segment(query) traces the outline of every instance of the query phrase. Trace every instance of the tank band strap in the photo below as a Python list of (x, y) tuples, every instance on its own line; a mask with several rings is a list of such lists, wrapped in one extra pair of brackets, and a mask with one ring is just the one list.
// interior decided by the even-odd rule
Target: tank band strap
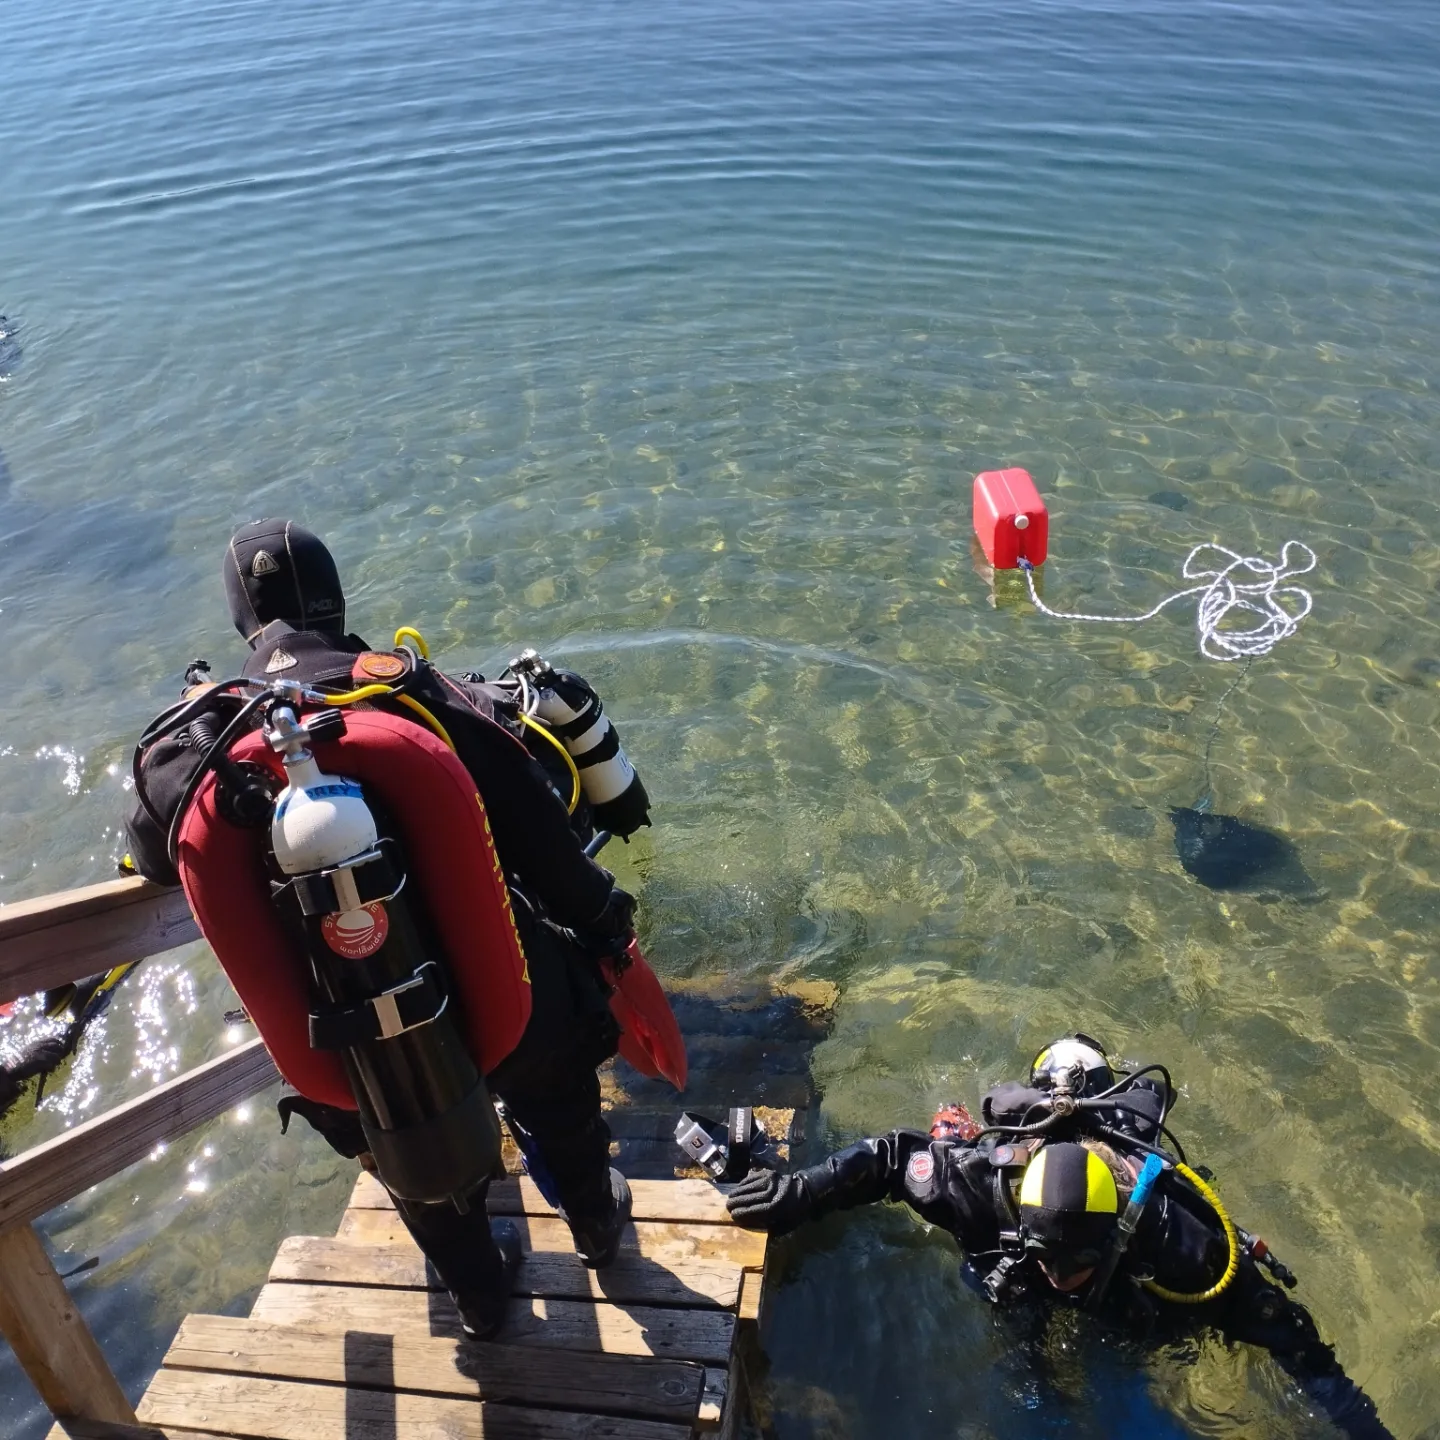
[(614, 758), (620, 751), (619, 737), (612, 726), (596, 745), (573, 758), (577, 767), (582, 770), (599, 764)]
[(595, 726), (603, 714), (603, 706), (597, 695), (571, 720), (560, 722), (547, 722), (551, 732), (563, 741), (577, 739)]
[(445, 1012), (448, 1000), (438, 965), (427, 961), (401, 984), (356, 1005), (311, 1013), (309, 1017), (310, 1047), (321, 1050), (336, 1050), (382, 1039), (389, 1039), (432, 1022)]
[(389, 838), (380, 840), (374, 850), (345, 865), (295, 876), (290, 882), (302, 913), (307, 917), (330, 914), (358, 908), (364, 904), (392, 899), (403, 884), (403, 875)]

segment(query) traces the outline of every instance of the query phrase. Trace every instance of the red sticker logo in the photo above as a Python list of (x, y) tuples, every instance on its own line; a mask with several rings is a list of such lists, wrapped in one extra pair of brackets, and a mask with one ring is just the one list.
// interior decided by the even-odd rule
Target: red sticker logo
[(360, 909), (328, 914), (323, 917), (321, 925), (322, 935), (328, 947), (341, 956), (351, 959), (367, 958), (380, 949), (388, 936), (389, 922), (383, 903), (377, 901), (366, 905)]
[(908, 1163), (907, 1170), (908, 1177), (916, 1183), (922, 1185), (928, 1183), (934, 1174), (934, 1161), (931, 1153), (927, 1150), (913, 1154)]

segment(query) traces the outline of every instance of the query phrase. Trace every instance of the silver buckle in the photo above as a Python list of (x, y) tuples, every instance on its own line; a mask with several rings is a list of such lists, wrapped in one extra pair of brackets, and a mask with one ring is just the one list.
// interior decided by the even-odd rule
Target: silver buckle
[(374, 1010), (380, 1025), (380, 1038), (389, 1039), (431, 1023), (442, 1015), (448, 1006), (449, 994), (443, 995), (441, 1006), (433, 1015), (409, 1025), (402, 1022), (396, 997), (425, 984), (423, 974), (418, 973), (405, 982), (371, 999), (370, 1003)]

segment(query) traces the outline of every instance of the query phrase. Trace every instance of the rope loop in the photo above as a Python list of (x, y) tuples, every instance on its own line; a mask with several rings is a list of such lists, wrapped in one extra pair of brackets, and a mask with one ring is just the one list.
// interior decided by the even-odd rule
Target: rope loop
[[(1129, 616), (1107, 616), (1056, 610), (1046, 605), (1037, 592), (1031, 562), (1020, 560), (1033, 604), (1050, 618), (1093, 623), (1138, 623), (1153, 618), (1171, 604), (1191, 596), (1197, 597), (1197, 629), (1201, 653), (1212, 660), (1229, 661), (1267, 655), (1282, 640), (1295, 633), (1313, 607), (1313, 596), (1304, 586), (1283, 583), (1314, 570), (1319, 562), (1313, 550), (1301, 541), (1286, 540), (1277, 562), (1272, 564), (1261, 557), (1242, 555), (1212, 541), (1195, 546), (1188, 554), (1182, 568), (1182, 578), (1204, 582), (1171, 594), (1144, 614)], [(1260, 617), (1258, 622), (1246, 628), (1222, 627), (1234, 610)], [(1292, 550), (1298, 553), (1298, 561), (1291, 558)]]

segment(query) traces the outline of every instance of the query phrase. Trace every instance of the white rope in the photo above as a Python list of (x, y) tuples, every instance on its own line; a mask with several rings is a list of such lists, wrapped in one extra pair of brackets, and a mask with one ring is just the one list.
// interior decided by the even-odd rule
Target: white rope
[[(1308, 545), (1292, 540), (1284, 542), (1278, 563), (1272, 565), (1259, 557), (1246, 557), (1217, 544), (1198, 544), (1187, 556), (1182, 571), (1183, 578), (1207, 582), (1174, 593), (1143, 614), (1132, 616), (1107, 616), (1053, 610), (1037, 594), (1031, 563), (1021, 560), (1033, 604), (1050, 618), (1099, 623), (1138, 623), (1152, 618), (1174, 602), (1198, 595), (1197, 622), (1200, 650), (1208, 658), (1225, 661), (1266, 655), (1283, 639), (1293, 634), (1312, 608), (1313, 598), (1306, 588), (1281, 582), (1316, 569), (1317, 557)], [(1219, 628), (1233, 609), (1261, 616), (1261, 622), (1249, 628)], [(1197, 560), (1205, 552), (1214, 552), (1226, 562), (1208, 569)], [(1293, 565), (1289, 558), (1292, 547), (1306, 557), (1302, 563)], [(1236, 580), (1238, 571), (1249, 572), (1255, 580)]]

